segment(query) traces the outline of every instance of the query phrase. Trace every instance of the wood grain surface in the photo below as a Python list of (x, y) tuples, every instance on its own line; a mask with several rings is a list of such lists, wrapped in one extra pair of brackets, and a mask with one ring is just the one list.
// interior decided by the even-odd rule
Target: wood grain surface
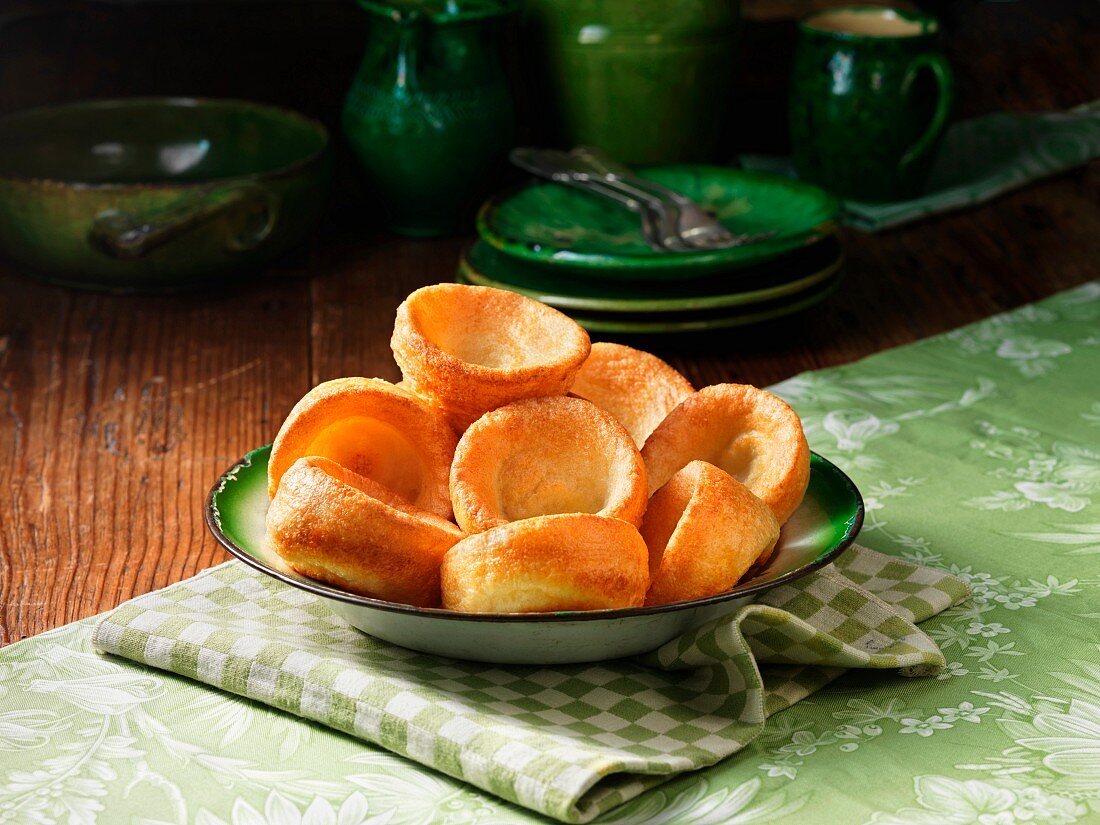
[[(247, 450), (270, 440), (293, 403), (315, 383), (345, 374), (397, 378), (388, 345), (394, 310), (410, 289), (451, 278), (464, 238), (415, 243), (374, 233), (353, 168), (341, 154), (333, 209), (311, 247), (266, 273), (219, 291), (167, 296), (114, 296), (71, 291), (37, 283), (11, 263), (0, 263), (0, 644), (109, 609), (136, 594), (167, 585), (227, 558), (202, 526), (202, 501), (217, 475)], [(878, 235), (844, 232), (849, 261), (845, 285), (821, 310), (787, 323), (689, 341), (652, 340), (646, 344), (700, 385), (731, 380), (766, 385), (802, 371), (842, 363), (951, 329), (1100, 276), (1100, 170), (1095, 163), (973, 209)], [(9, 18), (0, 70), (0, 110), (77, 97), (137, 92), (231, 94), (295, 105), (332, 123), (362, 40), (362, 26), (348, 3), (302, 7), (287, 3), (164, 7), (62, 3), (51, 20)], [(946, 19), (947, 47), (960, 75), (959, 114), (1068, 107), (1100, 96), (1100, 23), (1095, 4), (1049, 0), (1043, 3), (928, 3)], [(783, 148), (782, 92), (794, 24), (769, 17), (744, 27), (739, 105), (746, 122), (738, 148)], [(232, 51), (202, 59), (247, 30), (271, 42), (248, 52), (229, 70)]]

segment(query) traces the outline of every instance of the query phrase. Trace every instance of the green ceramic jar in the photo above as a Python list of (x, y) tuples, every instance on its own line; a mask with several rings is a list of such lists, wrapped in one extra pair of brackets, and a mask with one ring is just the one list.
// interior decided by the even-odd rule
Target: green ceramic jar
[(344, 104), (343, 128), (394, 231), (411, 236), (432, 236), (468, 230), (479, 202), (490, 192), (514, 142), (514, 111), (499, 54), (500, 24), (513, 7), (504, 0), (470, 0), (461, 4), (394, 0), (391, 4), (359, 0), (371, 17), (366, 53)]
[(714, 161), (725, 117), (729, 109), (739, 11), (738, 0), (675, 0), (658, 3), (633, 0), (526, 0), (525, 29), (530, 72), (537, 85), (535, 92), (550, 140), (563, 146), (593, 145), (628, 164)]
[(795, 167), (802, 178), (823, 186), (842, 198), (873, 202), (900, 200), (919, 195), (947, 121), (953, 97), (953, 76), (947, 60), (936, 50), (935, 39), (939, 26), (935, 18), (920, 12), (880, 7), (850, 7), (817, 12), (801, 20), (792, 78), (789, 120)]

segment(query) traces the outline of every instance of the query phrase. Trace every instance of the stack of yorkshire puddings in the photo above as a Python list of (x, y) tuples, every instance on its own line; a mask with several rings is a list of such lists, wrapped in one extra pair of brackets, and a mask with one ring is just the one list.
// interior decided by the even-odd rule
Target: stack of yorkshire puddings
[(696, 392), (685, 378), (652, 354), (617, 344), (591, 343), (583, 328), (556, 310), (513, 293), (483, 287), (441, 284), (412, 292), (398, 309), (391, 345), (404, 380), (396, 385), (374, 378), (343, 378), (320, 384), (297, 403), (277, 435), (270, 455), (268, 541), (291, 568), (306, 576), (376, 599), (469, 612), (535, 612), (657, 605), (714, 595), (733, 586), (757, 559), (771, 552), (782, 524), (800, 504), (809, 480), (809, 453), (800, 420), (785, 402), (749, 385), (715, 385)]

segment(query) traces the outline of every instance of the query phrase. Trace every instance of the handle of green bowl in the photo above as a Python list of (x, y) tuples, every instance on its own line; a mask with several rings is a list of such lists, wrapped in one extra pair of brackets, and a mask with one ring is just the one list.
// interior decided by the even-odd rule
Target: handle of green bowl
[(97, 215), (90, 232), (90, 241), (93, 247), (112, 257), (120, 259), (141, 259), (158, 248), (200, 227), (216, 221), (235, 219), (237, 226), (227, 226), (223, 238), (225, 248), (236, 253), (256, 248), (271, 234), (278, 217), (279, 200), (273, 192), (260, 184), (251, 183), (206, 188), (166, 208), (159, 207), (148, 213), (139, 214), (135, 211), (110, 210)]

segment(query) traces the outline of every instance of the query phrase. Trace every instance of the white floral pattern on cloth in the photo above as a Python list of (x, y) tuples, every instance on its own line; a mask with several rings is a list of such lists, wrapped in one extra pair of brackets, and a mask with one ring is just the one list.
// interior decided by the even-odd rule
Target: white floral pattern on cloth
[(608, 825), (749, 825), (768, 822), (797, 813), (805, 803), (805, 798), (788, 801), (784, 793), (761, 794), (762, 782), (754, 777), (735, 787), (712, 789), (704, 778), (682, 791), (671, 794), (663, 790), (658, 790), (641, 799), (637, 804), (624, 807), (599, 821)]
[[(1095, 629), (1100, 618), (1100, 529), (1096, 490), (1015, 486), (1093, 482), (1087, 451), (1097, 451), (1100, 409), (1095, 390), (1100, 339), (1100, 282), (939, 338), (838, 369), (799, 376), (778, 387), (805, 418), (815, 449), (845, 465), (865, 494), (868, 515), (862, 540), (880, 550), (952, 572), (968, 580), (975, 596), (926, 625), (949, 661), (935, 679), (847, 678), (771, 718), (759, 741), (735, 758), (655, 788), (604, 819), (615, 825), (711, 825), (840, 821), (884, 825), (948, 823), (1059, 825), (1100, 822), (1100, 650)], [(89, 623), (68, 626), (0, 652), (0, 821), (34, 825), (112, 825), (117, 822), (249, 825), (276, 821), (307, 825), (545, 825), (546, 820), (352, 739), (162, 673), (143, 670), (89, 653)], [(1001, 493), (1023, 506), (989, 509), (966, 502)], [(1055, 342), (1033, 357), (1005, 357), (1037, 350), (1020, 341)]]
[[(825, 385), (811, 373), (785, 382), (775, 389), (799, 410), (809, 405), (826, 403), (831, 406), (820, 417), (802, 413), (803, 424), (808, 438), (815, 444), (827, 434), (833, 439), (819, 448), (846, 471), (879, 470), (889, 465), (869, 447), (873, 442), (896, 435), (910, 422), (967, 410), (997, 395), (997, 383), (982, 376), (963, 389), (919, 376), (890, 376), (882, 381), (846, 380), (838, 385)], [(872, 405), (888, 408), (902, 406), (903, 410), (890, 410), (891, 415), (883, 415), (871, 410)], [(848, 402), (846, 407), (834, 407), (830, 405)]]
[[(1008, 364), (1025, 379), (1038, 379), (1056, 369), (1060, 361), (1079, 348), (1097, 347), (1098, 342), (1095, 329), (1086, 323), (1100, 318), (1100, 282), (1093, 282), (1055, 296), (1041, 304), (1028, 306), (946, 334), (943, 339), (957, 343), (959, 355), (979, 356), (991, 353)], [(1047, 332), (1048, 328), (1057, 326), (1060, 321), (1084, 322), (1082, 333), (1057, 338)]]
[[(1043, 600), (1080, 594), (1083, 588), (1078, 578), (1063, 580), (1049, 574), (1044, 580), (1032, 579), (1022, 580), (945, 562), (943, 555), (933, 552), (929, 539), (893, 532), (882, 515), (891, 499), (903, 499), (924, 482), (920, 478), (903, 478), (873, 486), (866, 500), (867, 512), (863, 535), (877, 535), (894, 546), (901, 557), (932, 567), (939, 567), (969, 582), (973, 596), (969, 601), (943, 612), (929, 633), (948, 657), (947, 667), (935, 676), (940, 682), (963, 677), (991, 684), (1010, 683), (1019, 685), (1020, 672), (1013, 672), (1012, 662), (1026, 654), (1012, 638), (1011, 620), (993, 621), (990, 614), (1006, 610), (1010, 614), (1036, 607)], [(846, 708), (831, 714), (839, 722), (830, 729), (815, 730), (818, 726), (790, 731), (789, 737), (767, 749), (768, 759), (757, 766), (771, 778), (796, 779), (807, 757), (834, 749), (838, 753), (852, 753), (862, 744), (888, 733), (925, 739), (954, 728), (961, 722), (979, 725), (995, 706), (980, 700), (981, 692), (974, 692), (980, 701), (963, 701), (952, 707), (911, 708), (894, 698), (878, 706), (864, 699), (850, 699)], [(782, 730), (777, 727), (759, 741), (775, 740)]]
[[(1091, 284), (1053, 300), (944, 337), (940, 345), (954, 344), (987, 380), (975, 387), (978, 404), (953, 403), (941, 375), (859, 375), (857, 380), (836, 380), (834, 375), (810, 374), (779, 386), (802, 411), (809, 405), (809, 429), (823, 442), (822, 452), (840, 451), (850, 472), (878, 471), (864, 488), (867, 519), (862, 537), (873, 545), (919, 563), (949, 570), (970, 583), (974, 598), (938, 617), (930, 633), (949, 659), (936, 680), (946, 685), (968, 685), (967, 696), (950, 705), (850, 699), (846, 708), (831, 712), (832, 726), (820, 717), (773, 730), (772, 741), (757, 744), (761, 776), (783, 783), (804, 779), (821, 753), (845, 754), (894, 737), (906, 737), (916, 747), (940, 747), (938, 737), (966, 722), (974, 732), (966, 737), (980, 742), (1015, 734), (990, 761), (955, 764), (959, 771), (980, 771), (984, 777), (919, 776), (913, 802), (871, 816), (872, 823), (972, 822), (1069, 822), (1100, 817), (1100, 664), (1074, 659), (1081, 676), (1055, 671), (1050, 675), (1077, 687), (1076, 697), (1048, 684), (1041, 691), (1033, 684), (1043, 669), (1028, 664), (1041, 655), (1030, 632), (1018, 638), (1016, 617), (1041, 609), (1025, 626), (1030, 631), (1050, 611), (1063, 614), (1070, 603), (1080, 604), (1073, 619), (1097, 619), (1097, 569), (1070, 567), (1084, 576), (1050, 572), (1050, 564), (1041, 564), (1034, 575), (1020, 576), (998, 569), (990, 552), (986, 568), (950, 560), (957, 552), (939, 531), (936, 538), (922, 537), (903, 514), (919, 509), (923, 489), (935, 483), (934, 473), (883, 478), (882, 468), (905, 466), (882, 447), (924, 425), (931, 415), (951, 415), (973, 405), (969, 427), (979, 435), (963, 443), (982, 459), (977, 464), (986, 481), (976, 484), (961, 506), (992, 513), (1045, 512), (1061, 516), (1086, 515), (1100, 490), (1100, 452), (1074, 419), (1086, 427), (1100, 424), (1100, 405), (1083, 389), (1089, 385), (1072, 358), (1083, 356), (1094, 387), (1097, 364), (1095, 322), (1100, 316), (1100, 285)], [(1058, 395), (1068, 426), (1053, 431), (1081, 433), (1081, 439), (1052, 436), (1043, 421), (1029, 427), (978, 413), (1000, 411), (985, 402), (1010, 384), (987, 366), (996, 358), (1024, 379), (1053, 380), (1065, 368), (1067, 392)], [(1042, 545), (1067, 557), (1100, 554), (1100, 525), (1094, 521), (1050, 520), (1026, 530), (1013, 529), (1001, 518), (992, 534), (1013, 540), (1021, 553)], [(1060, 328), (1071, 320), (1082, 329), (1066, 337)], [(808, 710), (796, 709), (782, 717), (802, 717)]]
[(1017, 425), (1006, 429), (988, 421), (978, 421), (977, 428), (984, 438), (972, 440), (969, 446), (998, 464), (987, 475), (1006, 484), (991, 494), (972, 498), (965, 503), (978, 509), (999, 510), (1019, 510), (1038, 504), (1051, 509), (1075, 513), (1084, 509), (1100, 491), (1100, 451), (1081, 444), (1063, 441), (1046, 441), (1040, 431)]
[(359, 793), (353, 793), (336, 808), (322, 797), (316, 797), (304, 810), (275, 791), (271, 791), (260, 810), (240, 798), (233, 805), (228, 822), (201, 808), (195, 819), (196, 825), (388, 825), (393, 819), (397, 809), (373, 816), (368, 813), (369, 807), (365, 797)]
[(917, 807), (904, 808), (894, 813), (876, 813), (867, 825), (984, 825), (1015, 825), (1019, 823), (1033, 823), (1045, 825), (1069, 825), (1087, 812), (1086, 807), (1065, 797), (1048, 794), (1038, 788), (1025, 788), (1014, 791), (976, 780), (959, 781), (945, 776), (918, 776), (914, 782)]

